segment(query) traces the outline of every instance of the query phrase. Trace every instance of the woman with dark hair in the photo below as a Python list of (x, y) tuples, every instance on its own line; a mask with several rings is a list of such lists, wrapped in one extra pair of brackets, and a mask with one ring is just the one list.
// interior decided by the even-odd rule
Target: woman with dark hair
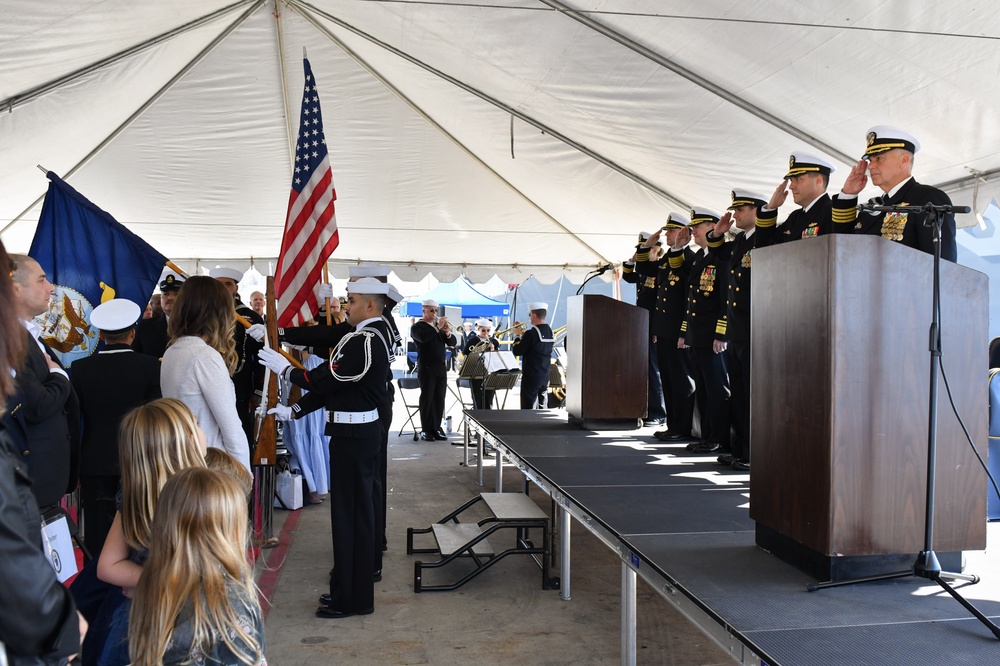
[[(0, 423), (0, 563), (0, 660), (12, 665), (63, 664), (79, 650), (82, 636), (86, 631), (86, 623), (77, 613), (71, 596), (59, 582), (51, 565), (43, 555), (38, 507), (31, 492), (26, 466)], [(11, 276), (16, 268), (0, 241), (0, 416), (4, 415), (16, 384), (16, 373), (23, 363), (25, 335), (17, 318)]]
[(170, 343), (162, 359), (161, 376), (161, 390), (164, 397), (176, 398), (187, 404), (194, 414), (207, 439), (208, 446), (226, 450), (249, 470), (250, 466), (247, 441), (236, 406), (235, 388), (231, 378), (237, 363), (233, 333), (236, 320), (233, 297), (220, 282), (208, 276), (194, 276), (185, 281), (174, 304), (169, 321)]

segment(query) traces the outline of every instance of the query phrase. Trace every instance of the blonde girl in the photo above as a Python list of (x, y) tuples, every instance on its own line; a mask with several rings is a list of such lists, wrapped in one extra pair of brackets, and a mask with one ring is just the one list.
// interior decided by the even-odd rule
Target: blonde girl
[(207, 664), (261, 666), (265, 664), (262, 618), (251, 570), (246, 556), (247, 534), (247, 505), (244, 490), (234, 474), (214, 469), (189, 468), (178, 472), (164, 486), (153, 523), (154, 536), (148, 559), (136, 590), (129, 624), (130, 652), (133, 666), (153, 666), (177, 664)]
[[(163, 398), (139, 407), (126, 414), (122, 421), (119, 432), (119, 453), (122, 479), (121, 502), (98, 562), (97, 577), (114, 586), (120, 587), (128, 598), (138, 583), (144, 561), (152, 540), (152, 525), (154, 512), (161, 490), (169, 478), (179, 471), (189, 467), (204, 467), (205, 437), (189, 408), (179, 400)], [(129, 605), (125, 604), (116, 611), (99, 663), (108, 666), (128, 662), (124, 624)]]
[(180, 399), (190, 407), (206, 435), (208, 446), (226, 450), (250, 471), (249, 446), (236, 406), (235, 389), (231, 378), (237, 363), (234, 339), (235, 314), (233, 297), (219, 281), (206, 276), (195, 276), (185, 280), (172, 309), (169, 323), (170, 345), (163, 356), (161, 370), (161, 391), (164, 396)]

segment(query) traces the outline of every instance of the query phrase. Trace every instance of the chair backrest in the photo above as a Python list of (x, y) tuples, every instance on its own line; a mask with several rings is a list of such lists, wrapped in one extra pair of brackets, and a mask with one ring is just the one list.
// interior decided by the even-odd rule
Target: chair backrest
[(419, 389), (420, 387), (419, 378), (415, 376), (407, 376), (401, 377), (397, 380), (398, 385), (401, 390), (406, 389)]

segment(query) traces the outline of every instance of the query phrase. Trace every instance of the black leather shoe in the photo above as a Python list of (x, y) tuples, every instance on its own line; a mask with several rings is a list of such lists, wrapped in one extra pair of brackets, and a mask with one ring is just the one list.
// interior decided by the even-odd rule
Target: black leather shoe
[(725, 466), (732, 466), (735, 460), (734, 456), (731, 454), (724, 454), (717, 457), (717, 462)]
[(719, 443), (711, 442), (702, 442), (704, 443), (699, 443), (690, 450), (695, 453), (713, 453), (721, 449), (721, 445)]
[(443, 429), (439, 429), (435, 434), (439, 440), (447, 440), (448, 436)]
[(382, 580), (382, 570), (380, 569), (375, 572), (374, 577), (374, 579), (373, 577), (374, 582), (381, 582)]
[(374, 608), (365, 609), (356, 611), (346, 611), (336, 610), (326, 606), (320, 606), (315, 613), (317, 617), (329, 619), (337, 619), (349, 617), (357, 615), (368, 615), (374, 613)]
[(706, 440), (698, 440), (700, 441), (691, 442), (686, 445), (685, 449), (689, 451), (694, 451), (696, 447), (700, 446), (704, 444), (708, 444)]
[(739, 460), (734, 460), (731, 464), (731, 466), (734, 470), (743, 471), (750, 471), (750, 463)]
[(421, 433), (419, 438), (421, 442), (422, 441), (430, 442), (437, 441), (438, 438), (434, 434), (423, 432), (425, 433)]
[(654, 433), (654, 436), (661, 441), (665, 441), (672, 442), (690, 439), (691, 435), (688, 435), (673, 433), (668, 430)]

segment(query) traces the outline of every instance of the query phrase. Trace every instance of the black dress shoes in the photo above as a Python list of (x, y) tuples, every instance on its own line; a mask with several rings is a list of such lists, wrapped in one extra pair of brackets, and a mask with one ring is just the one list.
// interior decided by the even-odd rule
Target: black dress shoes
[(732, 462), (731, 466), (734, 470), (743, 471), (750, 471), (750, 463), (737, 459)]
[(374, 613), (374, 608), (358, 610), (344, 611), (334, 609), (327, 606), (320, 606), (315, 613), (317, 617), (329, 619), (339, 619), (359, 615), (368, 615)]
[(733, 466), (735, 459), (732, 454), (724, 454), (717, 457), (717, 462), (725, 466)]
[(721, 449), (721, 444), (713, 442), (701, 442), (696, 445), (690, 450), (695, 453), (713, 453)]
[(662, 441), (672, 442), (690, 439), (690, 435), (688, 435), (673, 433), (668, 430), (664, 431), (655, 432), (653, 436)]
[(429, 442), (437, 441), (438, 439), (436, 435), (429, 433), (424, 432), (420, 434), (419, 440)]
[(447, 435), (443, 429), (440, 429), (435, 433), (437, 438), (442, 441), (446, 441), (448, 440), (448, 436)]

